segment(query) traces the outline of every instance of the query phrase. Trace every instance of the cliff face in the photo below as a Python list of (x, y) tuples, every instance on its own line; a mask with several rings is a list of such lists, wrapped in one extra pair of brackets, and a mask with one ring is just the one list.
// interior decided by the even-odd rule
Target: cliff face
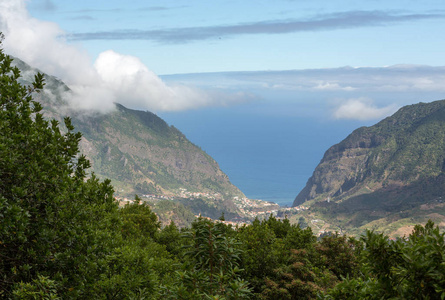
[[(233, 196), (244, 196), (242, 192), (229, 181), (228, 176), (221, 171), (216, 161), (198, 147), (192, 143), (178, 130), (151, 112), (133, 110), (117, 104), (115, 111), (105, 114), (69, 110), (65, 96), (69, 89), (63, 82), (52, 76), (45, 75), (45, 87), (42, 93), (35, 95), (44, 108), (44, 115), (49, 118), (53, 118), (62, 122), (64, 116), (71, 117), (76, 130), (81, 132), (83, 136), (80, 145), (80, 150), (91, 162), (91, 171), (95, 172), (99, 177), (111, 179), (118, 195), (129, 196), (136, 194), (177, 194), (180, 189), (186, 189), (191, 192), (219, 193), (221, 198), (229, 199)], [(23, 83), (29, 84), (38, 70), (34, 69), (19, 59), (14, 59), (14, 64), (21, 70)]]
[(114, 180), (116, 185), (140, 193), (166, 193), (176, 192), (181, 188), (196, 192), (219, 193), (223, 195), (243, 195), (238, 189), (231, 184), (226, 174), (221, 171), (216, 161), (195, 145), (190, 142), (181, 132), (152, 113), (128, 109), (121, 105), (116, 105), (117, 109), (113, 112), (105, 115), (73, 115), (73, 122), (76, 129), (83, 133), (83, 138), (81, 143), (82, 151), (92, 162), (92, 170), (100, 175)]
[(338, 144), (333, 146), (327, 151), (303, 190), (299, 193), (294, 202), (294, 206), (313, 199), (322, 201), (328, 198), (336, 202), (360, 194), (372, 193), (378, 190), (411, 185), (422, 180), (430, 180), (435, 179), (442, 175), (445, 167), (445, 100), (426, 104), (422, 103), (401, 108), (398, 112), (373, 126), (359, 128)]

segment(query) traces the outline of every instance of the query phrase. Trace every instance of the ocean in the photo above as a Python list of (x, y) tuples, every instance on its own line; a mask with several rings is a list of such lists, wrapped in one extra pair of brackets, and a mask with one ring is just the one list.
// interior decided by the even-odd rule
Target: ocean
[[(363, 125), (363, 122), (353, 121), (339, 121), (309, 114), (284, 112), (269, 105), (257, 105), (253, 107), (249, 104), (232, 107), (208, 108), (193, 111), (164, 113), (158, 115), (185, 134), (189, 140), (203, 149), (219, 163), (221, 169), (228, 175), (231, 182), (235, 185), (249, 198), (275, 202), (282, 206), (291, 206), (294, 199), (304, 187), (307, 181), (329, 147), (339, 142), (355, 129)], [(288, 110), (299, 109), (294, 106), (290, 106)]]

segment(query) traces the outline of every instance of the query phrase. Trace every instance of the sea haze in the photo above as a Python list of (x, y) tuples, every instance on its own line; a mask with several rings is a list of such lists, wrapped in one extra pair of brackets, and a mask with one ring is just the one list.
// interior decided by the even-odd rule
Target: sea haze
[(215, 159), (219, 164), (222, 170), (229, 176), (230, 180), (250, 198), (276, 202), (282, 206), (290, 206), (296, 196), (304, 186), (327, 149), (342, 140), (353, 130), (363, 125), (363, 122), (351, 121), (335, 121), (321, 116), (313, 117), (301, 103), (292, 105), (284, 102), (276, 103), (272, 105), (268, 102), (260, 102), (255, 105), (249, 104), (226, 108), (210, 108), (193, 111), (160, 114), (167, 122), (181, 130), (191, 141), (199, 146)]

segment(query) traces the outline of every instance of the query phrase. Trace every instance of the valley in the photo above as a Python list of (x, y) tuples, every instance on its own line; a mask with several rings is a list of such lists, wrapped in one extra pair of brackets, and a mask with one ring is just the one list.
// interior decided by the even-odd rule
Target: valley
[[(183, 133), (153, 113), (129, 109), (116, 103), (116, 109), (106, 114), (74, 110), (70, 108), (66, 97), (70, 92), (69, 88), (57, 78), (47, 75), (45, 91), (39, 97), (47, 117), (62, 120), (64, 116), (60, 111), (71, 117), (76, 129), (83, 133), (80, 145), (81, 152), (91, 161), (91, 172), (102, 179), (109, 178), (115, 189), (117, 199), (134, 199), (134, 194), (152, 205), (165, 226), (173, 219), (180, 226), (188, 226), (195, 216), (201, 215), (216, 220), (224, 213), (226, 220), (243, 224), (272, 214), (281, 218), (288, 217), (292, 223), (310, 226), (315, 233), (320, 235), (330, 232), (336, 232), (359, 235), (369, 228), (393, 236), (401, 236), (417, 223), (425, 223), (430, 218), (443, 228), (445, 216), (441, 202), (434, 202), (444, 196), (445, 177), (443, 173), (445, 147), (443, 143), (445, 101), (418, 104), (404, 107), (395, 114), (372, 126), (360, 128), (354, 131), (344, 140), (328, 149), (307, 184), (295, 199), (292, 212), (272, 202), (248, 199), (229, 179), (221, 170), (217, 162), (198, 146), (189, 141)], [(16, 63), (27, 75), (37, 71), (18, 59)], [(32, 79), (25, 76), (24, 81)]]

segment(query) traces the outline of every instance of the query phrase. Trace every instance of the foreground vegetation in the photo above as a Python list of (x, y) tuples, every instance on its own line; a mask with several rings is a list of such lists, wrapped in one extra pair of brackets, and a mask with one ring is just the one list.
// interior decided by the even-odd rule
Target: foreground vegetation
[(66, 132), (61, 132), (57, 121), (46, 121), (41, 114), (41, 107), (31, 96), (43, 87), (43, 75), (37, 74), (31, 87), (22, 86), (19, 82), (20, 72), (11, 66), (11, 59), (0, 50), (0, 297), (8, 299), (316, 299), (383, 299), (393, 298), (416, 299), (445, 299), (445, 254), (444, 234), (429, 221), (424, 227), (418, 225), (408, 238), (392, 241), (380, 234), (369, 232), (359, 240), (335, 234), (326, 236), (318, 240), (309, 228), (303, 229), (287, 220), (278, 220), (272, 216), (263, 221), (255, 220), (252, 225), (236, 228), (201, 218), (193, 222), (191, 227), (180, 229), (173, 224), (162, 228), (156, 216), (147, 205), (132, 204), (119, 209), (113, 197), (113, 189), (109, 181), (100, 181), (93, 175), (87, 177), (88, 161), (77, 152), (81, 134), (75, 133), (69, 118), (65, 119)]

